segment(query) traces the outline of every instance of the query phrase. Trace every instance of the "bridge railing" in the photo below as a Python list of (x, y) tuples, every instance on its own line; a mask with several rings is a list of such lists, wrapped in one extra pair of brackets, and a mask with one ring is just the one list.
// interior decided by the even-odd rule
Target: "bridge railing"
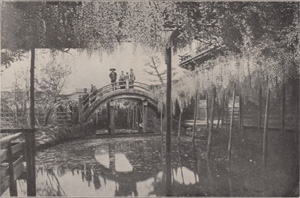
[(134, 89), (135, 90), (139, 90), (147, 92), (149, 92), (149, 85), (139, 82), (130, 83), (122, 82), (116, 82), (107, 85), (101, 88), (94, 91), (95, 92), (90, 93), (88, 97), (82, 99), (82, 112), (85, 112), (89, 105), (93, 104), (93, 103), (99, 95), (100, 98), (101, 97), (105, 94), (113, 91), (120, 90), (130, 90)]

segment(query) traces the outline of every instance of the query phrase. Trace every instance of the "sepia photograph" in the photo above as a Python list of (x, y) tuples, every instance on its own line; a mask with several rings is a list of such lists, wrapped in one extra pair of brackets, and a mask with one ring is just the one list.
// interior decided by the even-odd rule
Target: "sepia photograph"
[(0, 5), (1, 42), (0, 101), (0, 197), (52, 197), (56, 196), (73, 197), (279, 197), (299, 197), (299, 144), (300, 122), (299, 114), (300, 48), (300, 1), (256, 1), (144, 0), (1, 0)]

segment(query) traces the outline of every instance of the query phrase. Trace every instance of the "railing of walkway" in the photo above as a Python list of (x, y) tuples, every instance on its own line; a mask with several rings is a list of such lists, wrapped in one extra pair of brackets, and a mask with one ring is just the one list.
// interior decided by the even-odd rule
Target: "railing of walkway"
[(131, 83), (121, 82), (114, 82), (116, 83), (109, 84), (101, 88), (96, 90), (92, 93), (89, 94), (88, 97), (82, 98), (82, 102), (81, 100), (82, 106), (82, 112), (85, 112), (89, 105), (93, 104), (93, 103), (99, 95), (100, 97), (107, 93), (118, 90), (131, 90), (129, 89), (139, 90), (147, 92), (151, 91), (150, 90), (148, 85), (144, 83), (138, 82)]
[(10, 196), (17, 196), (17, 188), (16, 181), (20, 175), (24, 172), (24, 167), (23, 163), (25, 160), (24, 143), (20, 142), (18, 142), (14, 143), (14, 141), (22, 136), (22, 132), (19, 132), (14, 134), (6, 136), (0, 139), (0, 143), (1, 147), (0, 152), (0, 163), (1, 167), (0, 176), (1, 180), (0, 181), (0, 195), (2, 195), (9, 187)]
[[(0, 128), (0, 132), (2, 135), (2, 138), (0, 138), (0, 147), (1, 145), (0, 154), (0, 167), (1, 165), (0, 174), (0, 197), (9, 187), (10, 196), (17, 196), (17, 189), (16, 180), (21, 176), (24, 171), (26, 171), (26, 175), (27, 185), (27, 196), (36, 196), (35, 167), (35, 152), (34, 133), (35, 129), (26, 128), (18, 129), (6, 129)], [(24, 165), (23, 162), (26, 162), (26, 170)], [(3, 134), (7, 135), (3, 137)]]

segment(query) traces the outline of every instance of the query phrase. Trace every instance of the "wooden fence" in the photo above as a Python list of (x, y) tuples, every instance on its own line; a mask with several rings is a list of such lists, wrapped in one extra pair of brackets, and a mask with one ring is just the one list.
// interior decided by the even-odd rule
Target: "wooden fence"
[[(18, 128), (29, 127), (30, 120), (29, 117), (29, 113), (24, 114), (20, 115), (15, 112), (1, 112), (0, 117), (1, 124), (1, 128), (11, 129)], [(53, 124), (70, 124), (72, 121), (73, 112), (69, 111), (65, 112), (57, 112), (53, 113), (52, 120)], [(44, 125), (45, 113), (40, 111), (36, 113), (35, 117), (37, 125), (37, 127)]]
[(17, 196), (17, 185), (16, 181), (20, 175), (24, 172), (24, 165), (23, 163), (25, 158), (24, 147), (24, 143), (20, 142), (18, 143), (14, 143), (14, 141), (22, 136), (22, 133), (17, 133), (15, 134), (6, 136), (0, 139), (0, 143), (1, 147), (0, 152), (0, 164), (1, 168), (0, 173), (0, 195), (2, 195), (9, 187), (10, 196)]

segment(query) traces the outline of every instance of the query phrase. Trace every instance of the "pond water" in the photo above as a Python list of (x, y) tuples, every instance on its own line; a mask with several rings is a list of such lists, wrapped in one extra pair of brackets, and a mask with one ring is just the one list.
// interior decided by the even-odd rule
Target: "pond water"
[[(160, 137), (128, 138), (95, 139), (76, 140), (55, 146), (37, 153), (36, 160), (37, 178), (37, 196), (103, 196), (107, 197), (114, 196), (165, 196), (165, 175), (166, 171), (165, 162), (164, 144)], [(233, 145), (232, 160), (229, 167), (226, 162), (227, 136), (219, 133), (214, 135), (211, 159), (207, 162), (206, 155), (206, 140), (198, 140), (193, 145), (190, 137), (183, 137), (179, 143), (174, 136), (172, 144), (172, 161), (171, 166), (172, 180), (172, 196), (293, 196), (297, 194), (296, 186), (299, 179), (299, 153), (293, 151), (294, 147), (285, 143), (293, 138), (278, 141), (273, 139), (269, 144), (269, 160), (264, 170), (261, 165), (261, 142), (252, 137), (244, 137), (243, 141), (237, 138), (234, 139)], [(26, 181), (21, 179), (17, 181), (19, 196), (26, 196)]]

